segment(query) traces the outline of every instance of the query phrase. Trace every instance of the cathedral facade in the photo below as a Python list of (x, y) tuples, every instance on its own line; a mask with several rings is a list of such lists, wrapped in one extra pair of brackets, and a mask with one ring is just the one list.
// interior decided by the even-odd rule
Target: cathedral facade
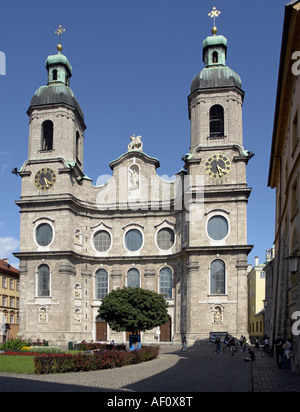
[(116, 153), (117, 159), (109, 163), (113, 172), (112, 179), (98, 187), (84, 174), (83, 158), (85, 123), (83, 112), (70, 87), (71, 65), (58, 46), (58, 53), (47, 58), (46, 65), (48, 77), (47, 85), (38, 88), (32, 99), (28, 110), (29, 122), (29, 145), (28, 156), (19, 173), (22, 178), (21, 198), (16, 202), (21, 211), (20, 250), (16, 255), (20, 260), (20, 336), (34, 340), (45, 339), (52, 344), (65, 344), (70, 341), (100, 341), (104, 340), (127, 341), (129, 332), (116, 333), (100, 318), (98, 312), (102, 299), (113, 289), (128, 286), (149, 289), (164, 295), (168, 303), (169, 322), (153, 330), (142, 333), (142, 342), (180, 342), (185, 335), (189, 344), (207, 342), (212, 335), (226, 333), (234, 336), (247, 335), (247, 257), (252, 248), (247, 243), (247, 204), (250, 193), (246, 179), (246, 167), (251, 155), (243, 146), (242, 113), (244, 94), (239, 75), (226, 65), (227, 39), (215, 32), (203, 41), (204, 69), (192, 80), (188, 103), (191, 126), (190, 148), (183, 160), (185, 165), (173, 181), (163, 181), (156, 172), (160, 162), (144, 152), (142, 136), (131, 136), (124, 154)]

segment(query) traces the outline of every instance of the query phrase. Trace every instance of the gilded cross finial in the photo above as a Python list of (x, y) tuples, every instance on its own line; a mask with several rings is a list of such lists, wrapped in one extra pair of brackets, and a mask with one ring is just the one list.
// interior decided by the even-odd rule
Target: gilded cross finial
[(61, 39), (61, 35), (66, 31), (65, 27), (64, 29), (60, 24), (58, 28), (55, 32), (55, 34), (57, 34), (59, 38), (59, 44), (57, 45), (57, 49), (59, 53), (62, 51)]
[(221, 11), (217, 10), (216, 7), (213, 7), (213, 10), (207, 15), (214, 19), (214, 25), (212, 29), (212, 34), (215, 35), (216, 35), (217, 31), (217, 28), (215, 22), (216, 17), (218, 17), (221, 13)]

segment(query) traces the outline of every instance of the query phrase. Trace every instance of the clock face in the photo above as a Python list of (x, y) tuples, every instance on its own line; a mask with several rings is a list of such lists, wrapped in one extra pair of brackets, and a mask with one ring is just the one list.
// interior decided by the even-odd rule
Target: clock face
[(37, 188), (41, 190), (47, 190), (53, 187), (56, 181), (56, 176), (55, 172), (51, 169), (46, 167), (41, 169), (35, 174), (34, 182)]
[(208, 158), (205, 164), (205, 170), (207, 175), (214, 179), (220, 179), (227, 175), (230, 172), (231, 166), (230, 160), (224, 155), (222, 154), (214, 154)]

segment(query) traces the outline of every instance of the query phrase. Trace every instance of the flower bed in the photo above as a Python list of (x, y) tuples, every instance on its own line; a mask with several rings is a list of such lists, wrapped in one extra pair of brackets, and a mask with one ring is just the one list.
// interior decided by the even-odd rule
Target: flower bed
[(20, 356), (36, 356), (37, 354), (37, 353), (26, 351), (7, 351), (3, 352), (3, 355)]
[(153, 359), (158, 356), (159, 347), (142, 347), (139, 351), (133, 352), (122, 351), (114, 349), (103, 350), (103, 351), (96, 353), (85, 353), (72, 355), (70, 354), (60, 354), (42, 355), (36, 356), (34, 360), (35, 364), (35, 373), (39, 374), (60, 373), (86, 371), (98, 370), (119, 367), (127, 365), (141, 363)]

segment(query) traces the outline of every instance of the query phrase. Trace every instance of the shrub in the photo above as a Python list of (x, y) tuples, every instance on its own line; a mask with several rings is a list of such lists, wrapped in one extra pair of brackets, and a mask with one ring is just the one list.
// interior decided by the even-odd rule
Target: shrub
[(117, 350), (121, 350), (126, 351), (126, 345), (122, 344), (115, 345), (115, 346), (108, 344), (92, 343), (88, 343), (84, 341), (80, 343), (75, 345), (75, 349), (82, 351), (86, 351), (99, 350), (99, 351), (110, 350), (114, 349)]
[(135, 364), (153, 359), (158, 356), (159, 347), (142, 347), (139, 351), (133, 352), (127, 352), (114, 349), (102, 350), (97, 353), (65, 354), (53, 354), (36, 356), (34, 360), (35, 364), (35, 374), (61, 373), (85, 371), (106, 369), (124, 366), (124, 365)]
[(30, 346), (30, 342), (25, 340), (19, 339), (9, 339), (8, 341), (0, 345), (0, 350), (19, 350), (23, 347), (26, 346)]

